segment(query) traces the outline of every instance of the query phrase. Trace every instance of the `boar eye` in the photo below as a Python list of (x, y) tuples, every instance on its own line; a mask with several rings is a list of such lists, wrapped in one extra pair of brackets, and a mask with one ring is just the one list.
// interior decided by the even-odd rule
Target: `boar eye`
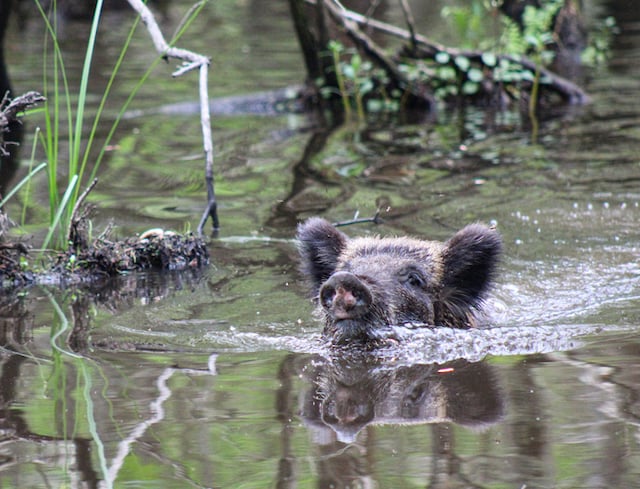
[(406, 284), (412, 287), (419, 288), (424, 288), (426, 285), (426, 280), (424, 276), (420, 272), (416, 270), (409, 270), (402, 274), (402, 281)]

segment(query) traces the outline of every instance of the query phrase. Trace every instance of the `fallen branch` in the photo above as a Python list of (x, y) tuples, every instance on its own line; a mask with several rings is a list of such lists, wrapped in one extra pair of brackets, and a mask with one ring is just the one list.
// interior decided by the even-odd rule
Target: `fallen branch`
[[(358, 13), (343, 7), (338, 0), (321, 0), (338, 20), (347, 33), (360, 47), (365, 49), (375, 59), (380, 60), (378, 53), (382, 50), (375, 45), (374, 50), (361, 39), (360, 27), (366, 27), (397, 38), (406, 41), (409, 45), (403, 54), (415, 59), (434, 58), (439, 53), (447, 53), (451, 59), (463, 57), (475, 62), (482, 64), (484, 52), (478, 51), (453, 48), (437, 43), (421, 35), (414, 32), (412, 22), (405, 5), (403, 7), (409, 30), (403, 29)], [(555, 92), (567, 102), (571, 104), (584, 104), (590, 101), (589, 95), (577, 85), (569, 80), (541, 67), (529, 58), (506, 55), (494, 55), (497, 61), (503, 60), (519, 65), (532, 72), (539, 70), (541, 78), (546, 79), (545, 87)], [(394, 73), (394, 69), (388, 69), (388, 58), (385, 57), (381, 65), (390, 75)], [(304, 0), (310, 4), (315, 5), (318, 0)], [(404, 83), (404, 74), (398, 79)]]
[(219, 221), (217, 213), (217, 205), (214, 187), (213, 164), (213, 149), (207, 84), (208, 76), (209, 58), (191, 51), (171, 46), (167, 43), (152, 13), (142, 0), (128, 0), (129, 4), (140, 16), (147, 29), (157, 51), (165, 58), (174, 58), (182, 60), (183, 64), (172, 74), (175, 78), (195, 69), (200, 70), (199, 84), (201, 124), (203, 136), (203, 144), (205, 156), (205, 179), (207, 187), (207, 204), (198, 227), (198, 233), (201, 234), (207, 219), (211, 217), (214, 231), (219, 230)]

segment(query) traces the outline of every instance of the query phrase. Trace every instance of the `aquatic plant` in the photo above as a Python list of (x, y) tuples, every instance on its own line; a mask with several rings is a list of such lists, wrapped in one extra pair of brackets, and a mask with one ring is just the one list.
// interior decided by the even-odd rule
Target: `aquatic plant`
[[(95, 179), (101, 162), (120, 121), (136, 94), (163, 57), (160, 53), (136, 83), (129, 96), (120, 108), (104, 140), (95, 141), (103, 112), (107, 106), (110, 92), (117, 75), (122, 67), (124, 59), (140, 20), (140, 15), (136, 17), (121, 48), (88, 130), (85, 123), (91, 108), (87, 101), (90, 74), (104, 0), (97, 0), (86, 49), (78, 93), (73, 93), (68, 78), (63, 55), (59, 42), (56, 8), (56, 2), (52, 3), (53, 15), (46, 11), (40, 0), (36, 0), (36, 5), (44, 22), (46, 33), (43, 49), (43, 93), (46, 98), (44, 109), (44, 129), (36, 131), (37, 138), (44, 151), (48, 170), (49, 228), (41, 248), (45, 249), (52, 245), (60, 250), (69, 244), (70, 226), (82, 195), (82, 189)], [(186, 15), (170, 42), (172, 46), (184, 33), (203, 7), (205, 2), (199, 2)], [(63, 131), (61, 126), (66, 126), (66, 144), (68, 151), (65, 162), (62, 147)], [(101, 144), (97, 154), (93, 151), (94, 144)], [(61, 183), (62, 175), (67, 175), (66, 184)], [(50, 44), (52, 53), (49, 59)]]
[[(63, 247), (65, 243), (65, 233), (71, 218), (70, 214), (78, 195), (79, 182), (82, 182), (89, 151), (95, 135), (95, 128), (100, 115), (99, 110), (94, 123), (94, 129), (89, 133), (85, 148), (85, 154), (81, 155), (81, 147), (90, 69), (103, 4), (102, 0), (97, 1), (89, 37), (77, 98), (76, 108), (72, 107), (72, 96), (58, 39), (56, 3), (53, 3), (54, 12), (51, 19), (39, 0), (35, 0), (48, 34), (45, 38), (43, 52), (43, 92), (46, 98), (44, 109), (45, 121), (45, 129), (40, 133), (40, 141), (45, 152), (48, 165), (49, 215), (49, 229), (42, 248), (48, 248), (55, 232), (59, 232), (57, 242), (58, 247)], [(67, 168), (68, 179), (66, 189), (61, 198), (58, 179), (61, 170), (61, 124), (66, 123), (68, 131), (67, 139), (69, 149)], [(53, 43), (53, 74), (49, 74), (48, 65), (49, 43)], [(103, 99), (109, 94), (107, 87)]]
[[(372, 63), (363, 60), (356, 50), (350, 50), (346, 52), (343, 44), (337, 41), (331, 40), (328, 45), (332, 60), (338, 86), (338, 92), (341, 99), (346, 120), (351, 118), (351, 110), (352, 102), (355, 106), (358, 119), (361, 122), (365, 120), (365, 113), (364, 96), (371, 92), (374, 86), (372, 68)], [(325, 95), (330, 95), (331, 89), (326, 86)]]

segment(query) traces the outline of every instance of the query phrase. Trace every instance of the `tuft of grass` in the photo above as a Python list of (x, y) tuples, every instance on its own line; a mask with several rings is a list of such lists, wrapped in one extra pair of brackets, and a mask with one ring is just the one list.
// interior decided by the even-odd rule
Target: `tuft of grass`
[[(44, 114), (44, 130), (36, 132), (37, 138), (44, 151), (48, 172), (49, 228), (42, 246), (43, 251), (51, 246), (61, 250), (68, 246), (66, 240), (74, 209), (83, 188), (95, 178), (107, 148), (126, 110), (155, 67), (164, 58), (159, 54), (140, 79), (122, 106), (95, 158), (89, 175), (86, 175), (102, 114), (108, 102), (108, 97), (140, 21), (138, 16), (133, 22), (110, 76), (89, 129), (85, 130), (87, 114), (87, 98), (91, 69), (104, 0), (97, 0), (94, 12), (79, 85), (77, 93), (72, 93), (68, 79), (61, 48), (58, 39), (58, 31), (55, 1), (51, 3), (53, 12), (46, 12), (40, 0), (34, 0), (44, 22), (46, 33), (43, 49), (43, 91), (46, 101), (42, 110)], [(183, 35), (207, 2), (198, 2), (186, 15), (169, 44), (173, 45)], [(62, 149), (63, 132), (61, 128), (66, 126), (68, 154), (65, 161)], [(66, 183), (62, 176), (66, 174)]]
[[(85, 155), (81, 156), (83, 137), (83, 126), (85, 115), (90, 71), (103, 4), (103, 0), (97, 0), (91, 27), (77, 97), (76, 107), (72, 107), (72, 97), (61, 49), (58, 41), (57, 28), (56, 2), (53, 2), (53, 15), (49, 16), (42, 6), (40, 0), (36, 0), (36, 5), (44, 22), (47, 33), (43, 49), (43, 89), (46, 100), (44, 107), (45, 121), (45, 130), (40, 133), (40, 141), (44, 149), (48, 163), (49, 216), (49, 229), (42, 248), (47, 249), (57, 233), (56, 247), (61, 248), (65, 247), (66, 231), (70, 222), (72, 210), (79, 194), (78, 188), (83, 179), (88, 153), (95, 135), (95, 128), (100, 114), (96, 114), (96, 120), (85, 145)], [(58, 182), (61, 166), (61, 133), (60, 126), (66, 122), (68, 134), (67, 186), (61, 199)], [(53, 72), (49, 76), (48, 67), (49, 42), (53, 44)], [(106, 90), (103, 99), (109, 94)]]

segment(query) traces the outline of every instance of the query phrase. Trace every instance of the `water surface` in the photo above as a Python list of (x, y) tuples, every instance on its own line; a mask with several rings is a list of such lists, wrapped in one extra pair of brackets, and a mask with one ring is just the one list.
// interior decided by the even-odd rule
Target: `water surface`
[[(216, 173), (222, 231), (210, 244), (211, 266), (200, 273), (131, 275), (84, 291), (36, 288), (2, 299), (0, 484), (4, 487), (446, 487), (563, 488), (640, 487), (640, 415), (639, 340), (640, 104), (637, 97), (638, 8), (627, 9), (609, 67), (588, 73), (586, 86), (594, 103), (543, 123), (537, 145), (517, 113), (490, 115), (478, 110), (439, 114), (435, 121), (372, 120), (364, 129), (352, 125), (324, 131), (305, 115), (213, 117)], [(381, 206), (385, 225), (349, 227), (349, 234), (409, 234), (429, 239), (445, 239), (470, 221), (496, 222), (507, 249), (490, 303), (495, 313), (491, 330), (473, 333), (445, 330), (408, 332), (404, 346), (364, 355), (331, 352), (324, 344), (296, 266), (294, 237), (296, 221), (317, 213), (335, 221), (373, 214)], [(173, 66), (159, 65), (131, 108), (147, 115), (124, 120), (99, 171), (100, 182), (90, 199), (97, 204), (96, 229), (113, 220), (122, 236), (154, 228), (195, 229), (205, 200), (199, 123), (196, 115), (156, 113), (159, 106), (196, 100), (196, 78), (169, 79)], [(185, 38), (185, 45), (212, 56), (211, 95), (222, 96), (277, 88), (302, 81), (302, 63), (282, 2), (211, 2)], [(39, 89), (42, 46), (38, 22), (29, 21), (23, 32), (11, 32), (7, 54), (17, 90)], [(117, 82), (103, 131), (154, 56), (143, 30), (135, 38), (126, 68)], [(107, 14), (91, 90), (97, 100), (128, 24), (119, 12)], [(73, 23), (64, 42), (72, 80), (78, 72), (87, 25)], [(46, 212), (34, 205), (22, 231), (38, 242)], [(172, 32), (188, 2), (174, 2), (164, 28)], [(605, 17), (615, 2), (593, 2), (588, 15)], [(13, 216), (22, 212), (20, 197), (7, 208)], [(45, 205), (45, 190), (37, 198)]]

